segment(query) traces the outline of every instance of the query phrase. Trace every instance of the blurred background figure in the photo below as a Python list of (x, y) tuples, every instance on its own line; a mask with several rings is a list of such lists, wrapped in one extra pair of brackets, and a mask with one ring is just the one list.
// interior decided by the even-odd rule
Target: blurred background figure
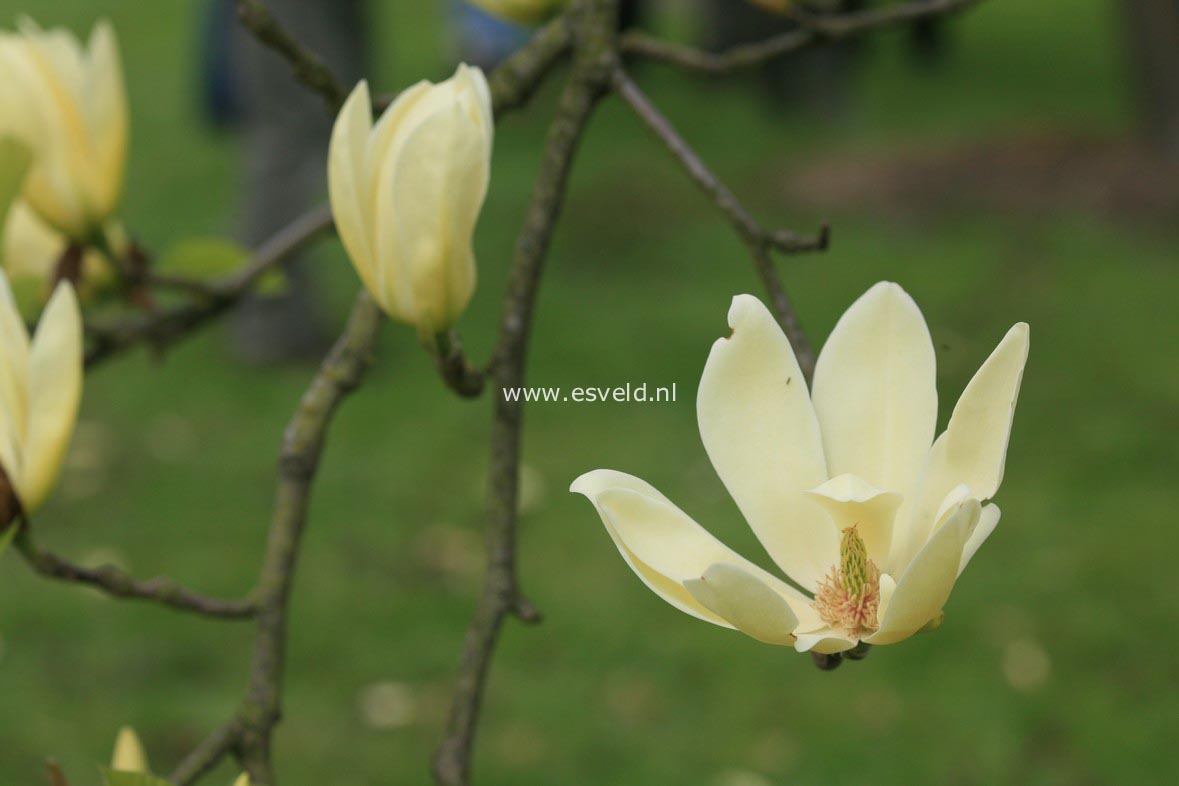
[[(291, 78), (290, 66), (236, 25), (233, 0), (211, 0), (206, 9), (202, 94), (208, 119), (217, 126), (240, 126), (243, 185), (239, 236), (243, 243), (253, 247), (325, 198), (325, 156), (333, 118), (324, 112), (322, 100)], [(329, 342), (321, 323), (307, 259), (297, 255), (286, 268), (290, 285), (282, 295), (252, 298), (235, 314), (234, 341), (235, 351), (246, 361), (261, 363), (318, 357)], [(365, 17), (363, 0), (267, 0), (267, 8), (293, 35), (321, 57), (343, 83), (350, 86), (365, 74)]]
[[(826, 117), (836, 117), (846, 110), (853, 97), (854, 83), (864, 51), (872, 43), (862, 37), (811, 48), (792, 57), (774, 60), (761, 68), (762, 81), (769, 98), (777, 105), (818, 112)], [(704, 0), (702, 11), (703, 45), (712, 50), (722, 50), (741, 44), (756, 42), (798, 27), (789, 17), (790, 0), (749, 0), (743, 3), (730, 0)], [(947, 42), (943, 21), (934, 17), (917, 21), (910, 26), (908, 50), (913, 59), (921, 65), (935, 66), (942, 62)], [(864, 10), (874, 5), (866, 0), (827, 0), (804, 5), (807, 12), (815, 15), (851, 13)]]
[(1136, 95), (1141, 128), (1152, 149), (1173, 164), (1179, 164), (1179, 3), (1174, 0), (1121, 0), (1126, 32), (1131, 74)]

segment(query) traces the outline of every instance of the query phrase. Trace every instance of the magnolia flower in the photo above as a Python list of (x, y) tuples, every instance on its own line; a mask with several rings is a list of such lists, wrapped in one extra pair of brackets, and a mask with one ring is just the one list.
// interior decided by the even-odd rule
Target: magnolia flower
[(15, 496), (15, 509), (11, 499), (0, 499), (6, 515), (0, 526), (6, 525), (15, 512), (33, 513), (42, 504), (54, 485), (75, 423), (81, 396), (83, 369), (82, 321), (72, 286), (66, 282), (59, 284), (48, 302), (34, 336), (31, 341), (16, 306), (6, 275), (0, 270), (0, 468), (11, 492), (0, 496)]
[(899, 285), (880, 282), (854, 303), (840, 319), (819, 358), (810, 395), (790, 344), (765, 306), (751, 295), (736, 296), (727, 318), (733, 334), (714, 343), (698, 389), (697, 410), (701, 435), (712, 464), (771, 558), (805, 593), (731, 551), (646, 482), (618, 471), (596, 470), (577, 478), (571, 489), (591, 499), (624, 559), (653, 592), (684, 612), (766, 642), (829, 654), (851, 649), (859, 643), (892, 644), (938, 622), (955, 581), (999, 520), (999, 508), (982, 502), (994, 496), (1002, 478), (1009, 433), (1028, 349), (1028, 325), (1013, 326), (964, 390), (943, 433), (934, 441), (937, 408), (934, 349), (921, 311)]
[[(141, 774), (150, 774), (150, 769), (145, 751), (139, 738), (133, 729), (129, 727), (124, 727), (118, 732), (110, 766), (110, 771)], [(233, 786), (251, 786), (248, 776), (243, 772), (234, 782)], [(165, 784), (165, 780), (158, 783)]]
[(85, 49), (77, 39), (62, 29), (43, 30), (26, 18), (19, 23), (19, 33), (0, 33), (0, 133), (13, 135), (33, 150), (33, 162), (22, 190), (25, 201), (46, 222), (78, 243), (88, 243), (114, 212), (122, 191), (128, 134), (128, 109), (117, 43), (113, 27), (103, 20), (96, 24)]
[(566, 0), (471, 0), (472, 3), (489, 13), (522, 24), (533, 24), (547, 18), (557, 9), (565, 4)]
[(452, 78), (436, 85), (423, 81), (403, 91), (374, 126), (368, 85), (361, 81), (345, 103), (335, 123), (329, 149), (328, 173), (330, 200), (339, 235), (363, 283), (381, 308), (393, 319), (417, 326), (423, 337), (441, 332), (453, 325), (468, 304), (474, 289), (476, 276), (471, 237), (488, 187), (493, 128), (491, 100), (486, 80), (479, 69), (461, 64)]

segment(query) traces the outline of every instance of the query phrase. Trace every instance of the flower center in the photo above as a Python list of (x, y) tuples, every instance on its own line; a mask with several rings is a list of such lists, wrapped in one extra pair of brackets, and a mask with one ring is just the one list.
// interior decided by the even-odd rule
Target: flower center
[(813, 605), (823, 621), (834, 629), (857, 639), (876, 631), (878, 627), (877, 616), (880, 598), (880, 570), (869, 557), (866, 546), (854, 524), (842, 531), (839, 563), (818, 586)]

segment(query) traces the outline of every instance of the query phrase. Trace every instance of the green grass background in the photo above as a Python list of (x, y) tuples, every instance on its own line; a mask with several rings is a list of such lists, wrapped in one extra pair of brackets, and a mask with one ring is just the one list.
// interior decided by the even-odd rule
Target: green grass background
[[(538, 629), (508, 625), (490, 685), (476, 763), (481, 783), (747, 786), (823, 784), (1086, 784), (1171, 782), (1176, 726), (1176, 407), (1178, 403), (1175, 236), (1062, 208), (1025, 216), (1000, 210), (942, 211), (915, 221), (856, 209), (819, 211), (776, 198), (792, 168), (845, 151), (946, 146), (1033, 127), (1088, 133), (1126, 130), (1129, 114), (1111, 2), (991, 2), (958, 25), (950, 63), (934, 73), (912, 69), (895, 35), (876, 39), (852, 111), (833, 127), (803, 113), (774, 112), (740, 82), (708, 85), (652, 67), (638, 77), (712, 164), (766, 221), (803, 230), (830, 218), (836, 238), (830, 253), (782, 263), (810, 335), (822, 340), (846, 305), (877, 279), (899, 280), (922, 305), (937, 344), (943, 413), (1010, 323), (1029, 321), (1033, 345), (1008, 460), (1001, 526), (955, 589), (943, 628), (825, 675), (805, 657), (690, 620), (656, 599), (625, 568), (587, 502), (565, 492), (572, 477), (596, 466), (626, 470), (650, 480), (733, 547), (765, 560), (709, 465), (696, 431), (693, 401), (699, 373), (734, 293), (760, 291), (740, 244), (647, 133), (613, 101), (595, 119), (577, 165), (538, 310), (529, 377), (534, 385), (679, 384), (677, 404), (536, 405), (528, 411), (525, 443), (528, 507), (521, 524), (520, 579), (547, 619)], [(444, 392), (407, 329), (388, 328), (372, 378), (341, 410), (322, 464), (293, 602), (286, 706), (276, 750), (285, 784), (423, 784), (480, 574), (482, 488), (489, 401), (463, 402)], [(116, 559), (140, 576), (164, 573), (215, 594), (235, 595), (251, 587), (268, 521), (280, 433), (312, 369), (261, 370), (235, 365), (218, 328), (155, 363), (138, 351), (88, 378), (80, 427), (58, 494), (35, 522), (43, 542), (84, 562)], [(234, 710), (245, 681), (250, 625), (205, 621), (38, 580), (11, 554), (0, 560), (0, 784), (43, 783), (42, 759), (54, 756), (78, 784), (93, 784), (119, 725), (134, 724), (163, 771)], [(152, 248), (188, 235), (231, 232), (238, 175), (234, 141), (203, 129), (193, 100), (196, 4), (131, 0), (0, 0), (4, 24), (21, 11), (83, 31), (97, 14), (110, 15), (120, 29), (133, 107), (133, 147), (124, 217)], [(528, 111), (505, 120), (498, 130), (492, 189), (476, 238), (482, 284), (461, 327), (476, 358), (489, 348), (505, 272), (555, 92), (548, 88)], [(375, 83), (386, 90), (448, 70), (437, 4), (405, 1), (378, 5)], [(317, 260), (336, 328), (357, 282), (335, 244), (325, 243)], [(230, 782), (226, 764), (208, 782)]]

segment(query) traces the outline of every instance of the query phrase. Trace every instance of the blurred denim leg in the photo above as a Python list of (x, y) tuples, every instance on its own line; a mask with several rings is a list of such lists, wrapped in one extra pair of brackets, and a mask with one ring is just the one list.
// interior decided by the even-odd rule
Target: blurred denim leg
[[(333, 119), (326, 111), (321, 98), (296, 82), (286, 61), (237, 28), (233, 50), (240, 84), (242, 121), (242, 170), (245, 180), (240, 233), (243, 241), (254, 246), (326, 198), (326, 151)], [(328, 343), (315, 294), (314, 267), (303, 254), (288, 261), (289, 292), (277, 297), (254, 297), (242, 305), (234, 321), (235, 348), (244, 359), (255, 362), (276, 362), (319, 354)], [(267, 8), (291, 33), (324, 60), (343, 84), (350, 86), (364, 75), (364, 12), (362, 0), (267, 0)]]
[(488, 71), (512, 53), (527, 40), (530, 32), (527, 27), (499, 18), (464, 0), (451, 0), (450, 7), (452, 31), (459, 58), (465, 62)]

